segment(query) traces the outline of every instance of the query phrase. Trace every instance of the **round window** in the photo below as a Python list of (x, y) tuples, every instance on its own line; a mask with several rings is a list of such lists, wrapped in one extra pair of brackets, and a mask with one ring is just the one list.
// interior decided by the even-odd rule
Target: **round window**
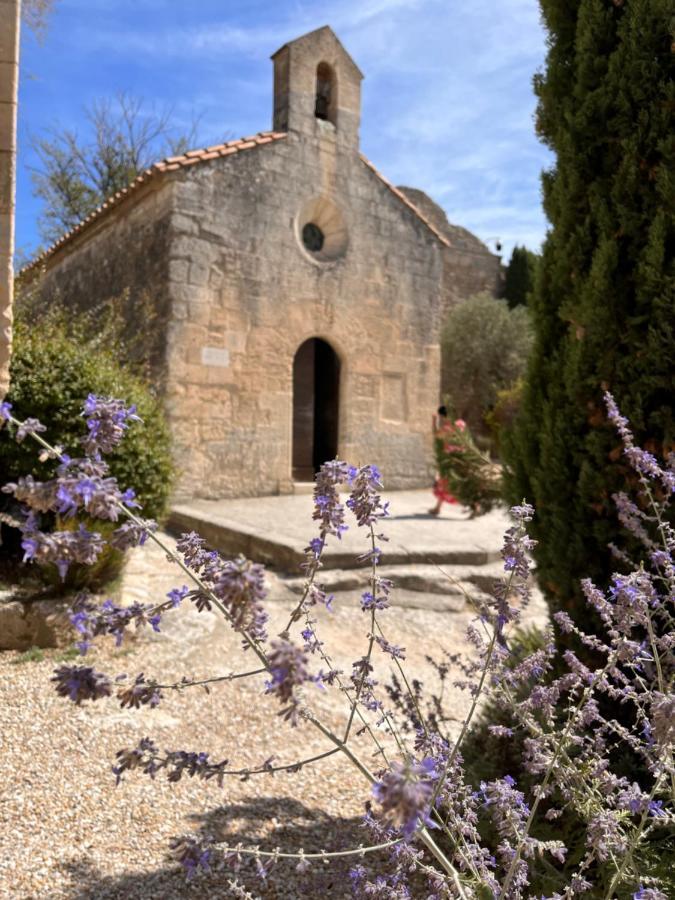
[(322, 263), (333, 262), (345, 254), (348, 244), (348, 235), (345, 220), (340, 210), (332, 200), (324, 196), (320, 196), (307, 201), (299, 212), (295, 220), (295, 231), (298, 242), (302, 249), (316, 261)]
[(302, 240), (304, 245), (310, 252), (317, 253), (323, 249), (325, 239), (323, 231), (313, 222), (306, 223), (302, 230)]

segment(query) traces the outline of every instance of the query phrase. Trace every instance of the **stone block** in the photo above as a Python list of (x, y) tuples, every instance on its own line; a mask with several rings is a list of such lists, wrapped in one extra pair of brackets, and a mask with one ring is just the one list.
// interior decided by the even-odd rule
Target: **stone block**
[(197, 262), (193, 262), (190, 266), (189, 273), (189, 283), (197, 285), (207, 285), (209, 274), (209, 267), (205, 264)]
[(184, 283), (188, 281), (188, 274), (190, 267), (188, 260), (182, 259), (173, 259), (169, 261), (169, 280), (173, 282)]

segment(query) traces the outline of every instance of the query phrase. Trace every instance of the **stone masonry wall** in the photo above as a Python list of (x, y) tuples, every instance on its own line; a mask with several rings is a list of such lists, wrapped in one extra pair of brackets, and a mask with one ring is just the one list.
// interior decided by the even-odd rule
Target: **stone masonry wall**
[(169, 297), (167, 289), (169, 228), (172, 214), (171, 182), (156, 182), (134, 194), (133, 199), (110, 212), (49, 257), (42, 271), (30, 270), (29, 277), (38, 279), (41, 302), (47, 304), (59, 302), (73, 309), (90, 309), (112, 302), (125, 322), (125, 331), (151, 372), (156, 389), (161, 393), (165, 366), (165, 331), (169, 316)]
[(493, 253), (474, 235), (464, 228), (450, 223), (443, 209), (421, 190), (405, 187), (399, 188), (448, 240), (451, 245), (443, 250), (443, 281), (441, 319), (443, 321), (449, 309), (457, 303), (479, 293), (485, 292), (498, 297), (501, 288), (502, 272), (501, 257)]
[[(167, 406), (172, 423), (181, 477), (178, 496), (225, 497), (283, 492), (291, 490), (292, 370), (294, 354), (305, 339), (318, 336), (329, 342), (341, 359), (339, 455), (355, 464), (378, 463), (389, 489), (428, 485), (432, 472), (430, 421), (439, 390), (438, 306), (442, 264), (438, 239), (362, 161), (355, 149), (339, 150), (332, 124), (316, 120), (315, 138), (288, 134), (287, 139), (175, 173), (174, 209), (170, 234), (169, 286), (173, 313), (167, 336)], [(331, 262), (317, 261), (301, 244), (302, 211), (320, 196), (342, 211), (348, 244), (345, 254)]]

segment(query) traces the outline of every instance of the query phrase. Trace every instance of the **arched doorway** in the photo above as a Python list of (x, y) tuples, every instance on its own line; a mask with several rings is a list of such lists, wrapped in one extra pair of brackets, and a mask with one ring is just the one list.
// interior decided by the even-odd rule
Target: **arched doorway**
[(296, 353), (293, 366), (293, 440), (292, 457), (293, 479), (297, 481), (311, 481), (323, 462), (336, 458), (338, 446), (338, 424), (340, 364), (338, 356), (327, 342), (319, 338), (310, 338), (303, 343)]

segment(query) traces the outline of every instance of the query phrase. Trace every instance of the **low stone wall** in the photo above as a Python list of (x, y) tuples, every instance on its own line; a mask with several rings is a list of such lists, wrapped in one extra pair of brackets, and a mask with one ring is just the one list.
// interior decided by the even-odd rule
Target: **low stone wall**
[(73, 641), (75, 633), (69, 619), (69, 610), (73, 600), (41, 600), (29, 601), (18, 598), (17, 594), (10, 591), (0, 591), (0, 650), (27, 650), (33, 647), (46, 648), (64, 647), (70, 645)]

